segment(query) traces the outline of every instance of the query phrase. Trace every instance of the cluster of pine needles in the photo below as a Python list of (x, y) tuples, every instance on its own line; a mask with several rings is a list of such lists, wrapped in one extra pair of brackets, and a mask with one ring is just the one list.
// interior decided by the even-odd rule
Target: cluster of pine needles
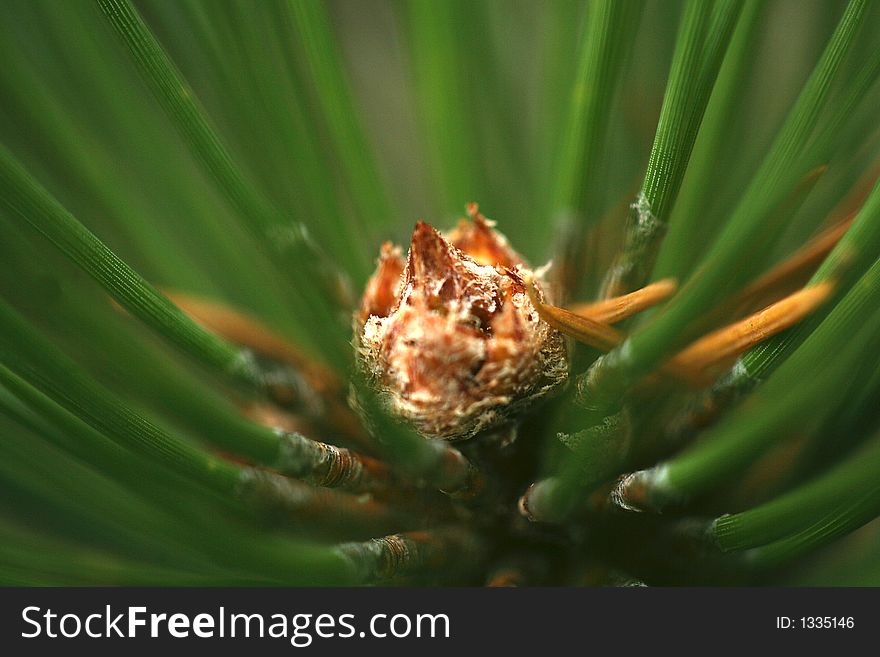
[[(880, 584), (880, 343), (880, 5), (866, 1), (798, 3), (775, 0), (557, 0), (539, 5), (498, 0), (316, 1), (6, 0), (0, 9), (0, 460), (0, 583), (25, 585), (408, 584), (449, 585)], [(352, 316), (383, 240), (402, 241), (417, 218), (446, 229), (475, 200), (516, 248), (538, 266), (550, 258), (556, 306), (529, 291), (542, 319), (569, 337), (570, 381), (565, 390), (524, 417), (515, 435), (484, 435), (456, 444), (427, 439), (387, 413), (353, 363)]]

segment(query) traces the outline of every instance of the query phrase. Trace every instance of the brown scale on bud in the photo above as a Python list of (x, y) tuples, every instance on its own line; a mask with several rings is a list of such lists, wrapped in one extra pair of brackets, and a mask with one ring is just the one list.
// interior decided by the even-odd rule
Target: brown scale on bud
[(563, 335), (542, 321), (527, 294), (525, 281), (532, 279), (542, 300), (546, 294), (544, 281), (478, 211), (475, 203), (467, 206), (471, 221), (464, 220), (445, 236), (424, 222), (416, 223), (406, 261), (400, 249), (387, 243), (382, 247), (378, 268), (368, 283), (355, 322), (355, 340), (361, 368), (371, 378), (393, 414), (407, 420), (426, 437), (460, 441), (486, 431), (511, 426), (527, 408), (565, 383), (569, 372)]

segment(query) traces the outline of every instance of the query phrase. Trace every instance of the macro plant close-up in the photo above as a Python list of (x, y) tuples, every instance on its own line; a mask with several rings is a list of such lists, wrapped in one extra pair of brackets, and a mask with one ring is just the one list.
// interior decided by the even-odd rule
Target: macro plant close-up
[(7, 586), (142, 585), (640, 586), (717, 585), (880, 586), (880, 4), (866, 0), (366, 0), (2, 0), (0, 15), (0, 583)]

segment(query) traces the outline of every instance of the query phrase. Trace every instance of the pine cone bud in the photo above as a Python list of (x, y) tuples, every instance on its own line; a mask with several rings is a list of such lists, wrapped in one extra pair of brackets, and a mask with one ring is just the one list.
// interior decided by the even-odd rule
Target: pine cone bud
[(472, 203), (468, 208), (472, 222), (464, 220), (445, 236), (421, 220), (416, 224), (406, 261), (399, 246), (383, 245), (377, 269), (367, 285), (355, 323), (355, 341), (360, 366), (376, 386), (391, 413), (406, 419), (426, 437), (460, 441), (491, 429), (513, 424), (525, 409), (566, 382), (568, 369), (564, 337), (540, 319), (526, 292), (524, 279), (531, 277), (540, 296), (546, 285)]

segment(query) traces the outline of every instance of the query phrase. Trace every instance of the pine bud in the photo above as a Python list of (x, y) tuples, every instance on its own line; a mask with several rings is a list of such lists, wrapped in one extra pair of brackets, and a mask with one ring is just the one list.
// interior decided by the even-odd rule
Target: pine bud
[(564, 384), (569, 374), (564, 337), (540, 319), (526, 292), (525, 280), (531, 278), (542, 299), (546, 284), (472, 204), (468, 206), (471, 222), (464, 220), (445, 236), (424, 222), (417, 222), (405, 262), (400, 248), (383, 244), (377, 269), (367, 285), (355, 323), (355, 340), (360, 367), (373, 382), (391, 414), (406, 419), (426, 437), (453, 440), (467, 439), (488, 430), (512, 425), (527, 408)]

